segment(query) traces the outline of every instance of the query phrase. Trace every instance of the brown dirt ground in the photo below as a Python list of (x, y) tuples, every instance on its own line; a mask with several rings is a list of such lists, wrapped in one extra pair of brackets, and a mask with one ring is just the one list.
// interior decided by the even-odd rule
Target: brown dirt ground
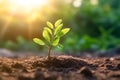
[(120, 56), (116, 57), (102, 58), (98, 57), (94, 58), (84, 58), (68, 56), (60, 56), (52, 57), (51, 60), (46, 59), (48, 58), (42, 57), (37, 57), (33, 56), (35, 57), (13, 58), (6, 58), (4, 57), (0, 58), (0, 80), (120, 80)]

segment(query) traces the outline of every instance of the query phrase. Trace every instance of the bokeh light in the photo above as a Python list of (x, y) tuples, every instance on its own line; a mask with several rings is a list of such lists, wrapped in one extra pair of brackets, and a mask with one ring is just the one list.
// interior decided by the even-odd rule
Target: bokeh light
[(76, 0), (73, 2), (73, 6), (76, 7), (80, 7), (82, 3), (82, 0)]
[(91, 4), (93, 5), (97, 5), (98, 4), (98, 0), (90, 0)]

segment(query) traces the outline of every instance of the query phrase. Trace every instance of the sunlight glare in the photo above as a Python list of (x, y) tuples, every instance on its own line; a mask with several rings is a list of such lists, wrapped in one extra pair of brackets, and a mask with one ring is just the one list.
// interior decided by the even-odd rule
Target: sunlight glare
[(2, 1), (3, 0), (0, 0), (0, 4)]
[(47, 0), (8, 0), (9, 6), (10, 4), (11, 11), (14, 11), (15, 13), (15, 11), (20, 9), (20, 10), (29, 12), (35, 9), (39, 9), (43, 6), (49, 1)]

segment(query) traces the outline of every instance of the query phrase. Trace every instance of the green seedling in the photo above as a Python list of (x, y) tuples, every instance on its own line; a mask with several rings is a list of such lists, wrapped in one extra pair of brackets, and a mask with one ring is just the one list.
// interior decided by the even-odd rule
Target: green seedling
[(42, 35), (44, 39), (45, 40), (42, 40), (38, 38), (34, 38), (33, 41), (38, 44), (41, 45), (47, 46), (49, 48), (48, 51), (48, 59), (50, 59), (51, 55), (50, 57), (52, 49), (57, 46), (61, 48), (62, 48), (62, 45), (60, 44), (60, 40), (62, 36), (63, 36), (70, 31), (70, 28), (66, 28), (62, 29), (63, 27), (62, 19), (57, 20), (53, 25), (51, 22), (47, 21), (47, 23), (46, 23), (48, 27), (44, 27), (44, 29)]

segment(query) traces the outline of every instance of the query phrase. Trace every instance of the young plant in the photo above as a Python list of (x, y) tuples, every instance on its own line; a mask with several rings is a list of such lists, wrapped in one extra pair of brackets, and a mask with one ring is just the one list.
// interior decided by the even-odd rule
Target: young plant
[(44, 39), (45, 40), (42, 40), (38, 38), (34, 38), (33, 41), (38, 44), (40, 45), (44, 45), (48, 47), (49, 48), (48, 51), (48, 59), (50, 59), (51, 55), (50, 57), (51, 51), (52, 49), (57, 46), (62, 48), (62, 45), (59, 43), (62, 36), (63, 36), (70, 31), (70, 28), (66, 28), (62, 29), (63, 27), (62, 19), (57, 20), (53, 25), (51, 22), (47, 21), (47, 26), (49, 27), (44, 27), (44, 29), (42, 35)]

